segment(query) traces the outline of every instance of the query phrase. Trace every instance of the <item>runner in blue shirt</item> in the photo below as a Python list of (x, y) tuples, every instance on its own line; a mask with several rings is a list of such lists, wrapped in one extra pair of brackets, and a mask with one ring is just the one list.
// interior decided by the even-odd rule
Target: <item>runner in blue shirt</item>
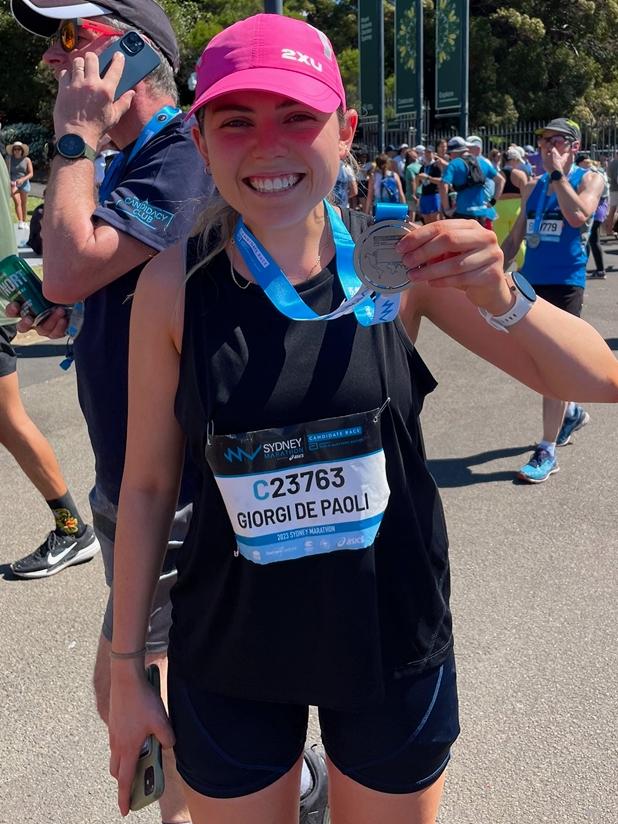
[[(461, 137), (455, 135), (448, 143), (448, 151), (452, 159), (443, 174), (440, 189), (441, 204), (444, 214), (449, 217), (477, 220), (484, 228), (491, 228), (491, 221), (496, 214), (491, 203), (492, 195), (487, 192), (486, 183), (496, 180), (493, 198), (499, 197), (505, 181), (494, 166), (485, 158), (480, 155), (480, 147), (474, 142), (472, 148), (478, 149), (478, 156), (475, 156), (467, 142)], [(470, 162), (477, 164), (483, 181), (477, 182), (471, 180)], [(450, 206), (448, 194), (449, 185), (457, 192), (457, 199), (454, 208)]]
[[(577, 316), (581, 314), (586, 277), (587, 242), (594, 214), (605, 186), (601, 175), (576, 167), (574, 161), (581, 144), (581, 133), (578, 124), (566, 118), (556, 118), (540, 130), (540, 150), (545, 172), (542, 177), (529, 183), (523, 193), (520, 215), (502, 246), (507, 267), (513, 261), (524, 237), (527, 245), (522, 273), (542, 297), (565, 311)], [(543, 482), (559, 469), (554, 448), (568, 444), (573, 433), (589, 422), (589, 415), (580, 405), (553, 397), (543, 396), (543, 436), (528, 462), (519, 470), (518, 477), (523, 481), (531, 483)]]

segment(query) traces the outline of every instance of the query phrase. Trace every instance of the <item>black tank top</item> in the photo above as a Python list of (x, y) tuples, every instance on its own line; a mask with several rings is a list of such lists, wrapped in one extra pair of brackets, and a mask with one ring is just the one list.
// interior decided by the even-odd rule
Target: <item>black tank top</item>
[[(256, 284), (241, 290), (232, 280), (228, 257), (222, 253), (191, 276), (186, 285), (186, 306), (176, 415), (188, 439), (189, 451), (201, 472), (189, 534), (178, 560), (178, 581), (172, 592), (173, 618), (169, 657), (181, 676), (214, 692), (251, 699), (351, 709), (380, 701), (386, 679), (440, 665), (451, 649), (450, 585), (446, 530), (439, 493), (426, 465), (419, 418), (425, 396), (437, 385), (398, 321), (362, 328), (352, 314), (329, 322), (292, 322), (278, 312)], [(261, 566), (236, 553), (235, 535), (212, 472), (204, 457), (209, 427), (217, 433), (237, 433), (320, 420), (379, 408), (391, 397), (380, 419), (390, 497), (374, 546), (364, 550), (339, 551)], [(305, 301), (321, 315), (337, 307), (343, 298), (334, 262), (298, 290)], [(365, 216), (344, 210), (344, 220), (356, 237), (367, 224)], [(197, 260), (197, 242), (190, 240), (187, 252), (187, 269)]]
[(514, 193), (518, 195), (521, 195), (519, 188), (515, 186), (511, 179), (511, 172), (514, 170), (509, 166), (505, 166), (501, 170), (505, 177), (506, 182), (505, 183), (502, 194), (509, 194)]

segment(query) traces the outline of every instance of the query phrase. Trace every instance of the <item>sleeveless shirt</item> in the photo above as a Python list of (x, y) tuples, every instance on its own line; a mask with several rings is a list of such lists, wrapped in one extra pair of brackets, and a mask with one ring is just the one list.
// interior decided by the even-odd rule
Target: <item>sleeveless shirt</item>
[[(178, 559), (178, 581), (172, 592), (173, 616), (169, 655), (180, 676), (211, 691), (240, 698), (351, 709), (380, 702), (387, 680), (440, 665), (452, 647), (447, 533), (439, 493), (427, 468), (419, 417), (425, 396), (437, 385), (398, 320), (369, 327), (360, 327), (353, 314), (328, 322), (295, 322), (280, 314), (255, 283), (242, 290), (231, 280), (229, 259), (223, 252), (188, 278), (180, 371), (175, 410), (200, 476), (189, 534)], [(390, 497), (375, 543), (365, 550), (339, 551), (262, 565), (237, 555), (234, 531), (204, 452), (209, 433), (239, 433), (374, 410), (387, 401), (380, 423)], [(305, 301), (320, 315), (337, 307), (343, 298), (334, 260), (322, 272), (297, 288)], [(342, 210), (354, 238), (367, 226), (366, 216)], [(199, 260), (197, 238), (191, 238), (187, 250), (187, 271)]]
[(521, 195), (519, 188), (512, 182), (511, 177), (512, 167), (508, 166), (504, 166), (501, 170), (505, 178), (505, 183), (502, 194), (514, 194)]
[[(526, 203), (526, 215), (528, 223), (528, 231), (532, 230), (538, 210), (544, 209), (540, 229), (541, 243), (535, 248), (527, 244), (522, 273), (532, 285), (560, 285), (584, 288), (586, 284), (586, 268), (588, 257), (587, 244), (592, 223), (593, 215), (580, 227), (572, 227), (563, 216), (555, 193), (548, 194), (544, 203), (540, 203), (544, 186), (549, 176), (545, 173), (537, 182)], [(568, 183), (576, 190), (587, 170), (575, 166), (568, 174)]]
[(18, 159), (11, 156), (10, 161), (10, 177), (11, 181), (15, 181), (28, 174), (28, 168), (27, 159), (24, 157)]

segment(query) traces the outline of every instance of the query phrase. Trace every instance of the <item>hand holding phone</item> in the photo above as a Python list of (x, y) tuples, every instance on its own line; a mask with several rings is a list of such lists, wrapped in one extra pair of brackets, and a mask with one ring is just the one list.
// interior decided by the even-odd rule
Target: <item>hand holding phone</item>
[[(159, 799), (163, 793), (165, 786), (162, 762), (162, 746), (155, 736), (151, 734), (147, 738), (140, 751), (131, 788), (130, 799), (130, 810), (138, 810)], [(146, 674), (149, 682), (160, 696), (160, 674), (157, 666), (153, 664), (146, 669)]]
[(133, 88), (160, 65), (160, 58), (151, 46), (135, 31), (129, 31), (121, 38), (111, 44), (99, 55), (99, 73), (102, 78), (108, 69), (113, 57), (118, 51), (124, 55), (125, 60), (123, 71), (114, 95), (114, 102), (120, 98), (125, 92)]

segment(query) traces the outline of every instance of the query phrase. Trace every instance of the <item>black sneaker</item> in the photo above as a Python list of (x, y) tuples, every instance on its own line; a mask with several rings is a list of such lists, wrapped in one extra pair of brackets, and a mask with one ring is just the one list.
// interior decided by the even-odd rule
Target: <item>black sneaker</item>
[(326, 766), (324, 758), (317, 750), (317, 744), (304, 750), (303, 770), (301, 781), (300, 812), (299, 824), (327, 824), (330, 820), (328, 808), (328, 780)]
[(101, 548), (91, 526), (87, 526), (85, 532), (79, 538), (54, 531), (50, 532), (43, 543), (31, 554), (11, 564), (10, 568), (16, 576), (24, 578), (37, 578), (48, 577), (57, 573), (69, 566), (87, 561), (94, 557)]

